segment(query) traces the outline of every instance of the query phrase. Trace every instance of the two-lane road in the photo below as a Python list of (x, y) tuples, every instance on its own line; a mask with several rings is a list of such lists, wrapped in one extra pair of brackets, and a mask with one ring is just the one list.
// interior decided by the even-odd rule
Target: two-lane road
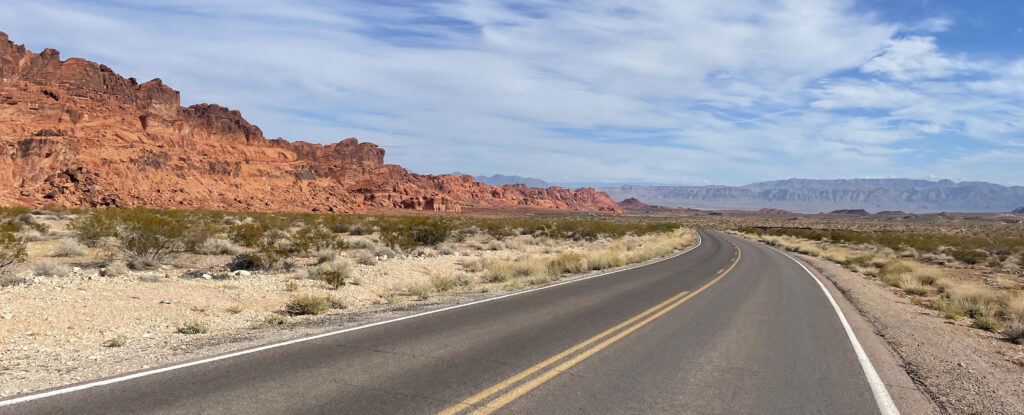
[(719, 233), (701, 232), (702, 243), (690, 252), (651, 265), (507, 297), (200, 364), (17, 403), (0, 402), (0, 414), (219, 413), (347, 413), (351, 414), (574, 413), (626, 414), (653, 413), (861, 414), (878, 413), (877, 388), (870, 388), (863, 365), (837, 313), (816, 280), (791, 259), (768, 248)]

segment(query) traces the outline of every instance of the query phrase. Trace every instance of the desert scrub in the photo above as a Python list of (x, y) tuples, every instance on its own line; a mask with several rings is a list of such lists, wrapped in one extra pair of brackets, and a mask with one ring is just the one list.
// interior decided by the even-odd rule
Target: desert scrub
[(331, 298), (327, 296), (321, 296), (306, 294), (294, 298), (285, 305), (285, 311), (291, 315), (318, 315), (327, 312), (331, 307)]
[(127, 345), (128, 341), (127, 337), (123, 335), (118, 335), (114, 337), (103, 342), (102, 345), (103, 347), (112, 348), (118, 348)]
[(203, 321), (197, 320), (191, 320), (187, 321), (180, 326), (176, 328), (176, 332), (180, 334), (192, 335), (197, 334), (206, 334), (210, 332), (211, 328), (209, 324)]
[(105, 267), (101, 269), (100, 275), (108, 277), (118, 277), (122, 276), (127, 275), (130, 271), (125, 262), (121, 261), (113, 261), (105, 265)]
[(117, 217), (116, 237), (118, 241), (118, 249), (133, 267), (140, 268), (147, 268), (159, 263), (172, 253), (182, 249), (188, 226), (187, 222), (180, 213), (171, 211), (161, 211), (137, 208), (120, 210)]
[(624, 265), (627, 263), (622, 256), (622, 252), (610, 249), (605, 249), (603, 250), (590, 251), (585, 254), (587, 266), (591, 270), (601, 270)]
[(26, 243), (11, 229), (4, 230), (0, 227), (0, 276), (8, 270), (24, 261), (27, 257)]
[(556, 256), (550, 261), (548, 265), (553, 275), (580, 273), (586, 271), (588, 267), (587, 259), (582, 255), (578, 253), (570, 251), (566, 251)]
[(421, 246), (433, 246), (446, 241), (454, 230), (454, 225), (448, 220), (444, 218), (420, 216), (399, 216), (378, 219), (377, 224), (381, 241), (390, 247), (408, 250)]
[(992, 332), (1000, 332), (1002, 325), (1000, 321), (993, 317), (985, 316), (979, 316), (974, 319), (972, 326), (979, 329)]
[(105, 209), (101, 210), (95, 210), (89, 213), (81, 213), (69, 222), (68, 228), (80, 242), (88, 246), (98, 246), (106, 237), (115, 237), (117, 230), (117, 211), (114, 209)]
[(525, 277), (533, 277), (543, 275), (550, 275), (549, 261), (546, 257), (526, 256), (522, 256), (512, 261), (499, 258), (490, 258), (486, 260), (484, 267), (487, 271), (487, 282), (508, 282), (514, 279)]
[(434, 290), (438, 292), (445, 292), (453, 290), (459, 285), (459, 282), (453, 274), (437, 272), (432, 274), (430, 278), (430, 283)]
[(84, 247), (80, 243), (73, 239), (62, 239), (55, 248), (51, 255), (55, 257), (77, 257), (85, 255), (86, 251)]
[(294, 252), (307, 253), (322, 250), (337, 250), (346, 249), (346, 242), (330, 230), (323, 226), (314, 225), (303, 227), (289, 234), (287, 238), (291, 242)]
[(32, 265), (32, 270), (34, 274), (42, 276), (49, 276), (62, 277), (71, 273), (71, 266), (51, 260), (44, 259), (37, 262)]
[(237, 255), (240, 251), (239, 247), (234, 244), (231, 240), (223, 238), (211, 237), (204, 241), (197, 249), (198, 253), (206, 255)]
[(464, 258), (460, 259), (460, 265), (464, 271), (473, 273), (480, 272), (484, 270), (484, 263), (479, 258), (472, 257), (468, 258)]
[(424, 284), (415, 284), (417, 285), (412, 285), (407, 288), (407, 292), (411, 295), (416, 297), (421, 300), (425, 301), (425, 300), (429, 299), (431, 292), (431, 286)]
[(920, 254), (937, 254), (945, 252), (960, 261), (969, 264), (976, 264), (987, 260), (990, 254), (998, 257), (1007, 256), (1013, 252), (1021, 252), (1024, 247), (1024, 239), (1013, 236), (992, 236), (974, 235), (968, 236), (959, 234), (931, 232), (865, 231), (854, 230), (794, 228), (790, 227), (741, 227), (738, 231), (756, 235), (788, 236), (815, 241), (822, 241), (860, 245), (871, 245), (887, 248), (897, 252), (911, 249)]
[(277, 326), (289, 324), (290, 320), (286, 315), (275, 313), (273, 313), (268, 315), (268, 316), (264, 318), (264, 324), (270, 326)]
[(307, 274), (309, 278), (325, 281), (335, 289), (345, 286), (346, 280), (350, 278), (352, 266), (347, 260), (339, 258), (310, 268)]
[(951, 256), (958, 261), (969, 265), (973, 265), (981, 263), (987, 259), (988, 255), (986, 253), (973, 249), (959, 248), (957, 249), (951, 249), (946, 251), (945, 253)]
[(372, 252), (365, 250), (358, 250), (353, 253), (353, 257), (358, 264), (365, 265), (373, 265), (377, 264), (378, 260), (376, 256)]
[(1003, 331), (1002, 334), (1007, 337), (1009, 341), (1024, 345), (1024, 319), (1019, 320), (1015, 320), (1010, 322)]

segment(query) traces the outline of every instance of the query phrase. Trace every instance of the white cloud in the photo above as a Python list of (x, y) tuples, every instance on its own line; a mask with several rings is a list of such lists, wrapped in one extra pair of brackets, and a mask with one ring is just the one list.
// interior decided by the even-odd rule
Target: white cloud
[(945, 78), (961, 72), (980, 69), (978, 65), (956, 58), (947, 57), (938, 50), (934, 37), (911, 36), (903, 38), (891, 40), (882, 54), (872, 59), (860, 68), (864, 73), (879, 73), (887, 75), (893, 79), (903, 81), (934, 78)]
[(388, 150), (388, 160), (422, 172), (460, 171), (530, 175), (554, 181), (742, 182), (778, 177), (870, 176), (918, 172), (903, 164), (903, 141), (950, 133), (1013, 145), (1006, 135), (1023, 131), (1020, 102), (1007, 91), (1023, 91), (1024, 69), (964, 83), (949, 79), (965, 73), (995, 74), (994, 66), (944, 54), (931, 36), (892, 37), (898, 33), (948, 31), (951, 21), (935, 18), (910, 25), (885, 23), (873, 15), (854, 12), (848, 0), (775, 0), (618, 2), (597, 0), (583, 2), (533, 1), (527, 13), (510, 9), (507, 3), (478, 1), (420, 2), (399, 6), (373, 2), (257, 1), (242, 8), (227, 0), (148, 1), (144, 7), (49, 0), (11, 2), (0, 16), (0, 28), (36, 50), (49, 46), (106, 63), (125, 76), (158, 77), (182, 92), (183, 103), (215, 102), (239, 109), (270, 136), (324, 142), (352, 136), (379, 143)]

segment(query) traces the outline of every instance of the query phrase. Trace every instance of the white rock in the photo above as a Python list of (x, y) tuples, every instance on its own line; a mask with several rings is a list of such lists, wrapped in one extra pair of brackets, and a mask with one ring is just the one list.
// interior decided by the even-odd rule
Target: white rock
[(246, 270), (237, 270), (232, 273), (233, 276), (240, 277), (246, 277), (251, 275), (251, 272)]
[(204, 273), (201, 277), (204, 279), (209, 280), (213, 278), (212, 275)]

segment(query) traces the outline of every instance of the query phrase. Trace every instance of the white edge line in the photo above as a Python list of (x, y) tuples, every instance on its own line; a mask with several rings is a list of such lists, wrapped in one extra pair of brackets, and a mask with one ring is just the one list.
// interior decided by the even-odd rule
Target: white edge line
[(112, 384), (189, 367), (245, 355), (276, 348), (364, 329), (428, 315), (461, 308), (488, 302), (577, 282), (614, 274), (669, 260), (687, 253), (699, 247), (703, 241), (700, 234), (694, 230), (697, 239), (697, 243), (684, 251), (655, 261), (614, 271), (571, 280), (494, 297), (415, 314), (311, 336), (263, 346), (176, 365), (73, 386), (1, 401), (0, 408), (8, 406)]
[(884, 384), (856, 336), (841, 309), (831, 294), (822, 282), (800, 261), (777, 248), (764, 244), (760, 244), (778, 252), (795, 262), (817, 283), (831, 304), (840, 320), (853, 347), (858, 360), (862, 368), (879, 410), (882, 415), (899, 415), (900, 413)]

